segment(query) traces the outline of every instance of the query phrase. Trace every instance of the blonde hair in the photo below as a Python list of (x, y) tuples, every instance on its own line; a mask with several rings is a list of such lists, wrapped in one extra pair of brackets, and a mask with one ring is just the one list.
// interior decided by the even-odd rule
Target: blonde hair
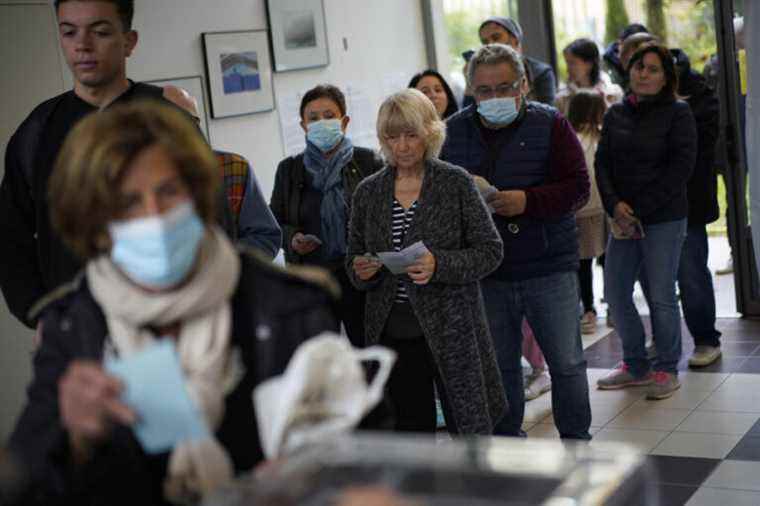
[(425, 160), (438, 157), (446, 137), (446, 125), (440, 118), (432, 102), (429, 98), (417, 89), (406, 89), (406, 90), (393, 94), (384, 101), (379, 110), (376, 128), (379, 141), (384, 158), (391, 165), (396, 164), (387, 141), (387, 137), (410, 131), (415, 132), (423, 138), (426, 144)]
[(180, 177), (188, 186), (198, 214), (205, 223), (213, 222), (220, 180), (218, 164), (212, 152), (193, 123), (184, 114), (170, 106), (152, 101), (144, 101), (111, 107), (104, 112), (92, 114), (77, 124), (67, 138), (58, 156), (49, 185), (49, 202), (53, 227), (68, 246), (78, 255), (86, 260), (109, 250), (111, 245), (106, 225), (117, 217), (120, 210), (118, 194), (121, 182), (134, 159), (147, 148), (160, 145), (176, 165)]

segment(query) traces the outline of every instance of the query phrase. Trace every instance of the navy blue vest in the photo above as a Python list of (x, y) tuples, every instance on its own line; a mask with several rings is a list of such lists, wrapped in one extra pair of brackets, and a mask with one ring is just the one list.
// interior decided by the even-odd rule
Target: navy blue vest
[[(474, 175), (482, 176), (499, 190), (524, 189), (542, 185), (549, 174), (552, 130), (558, 113), (553, 107), (530, 101), (519, 124), (505, 130), (506, 143), (500, 148), (493, 159), (489, 159), (489, 149), (484, 140), (478, 123), (480, 119), (474, 104), (447, 120), (447, 139), (441, 157), (445, 161), (463, 167)], [(542, 220), (521, 216), (510, 218), (494, 215), (494, 220), (504, 243), (504, 261), (491, 276), (510, 281), (529, 279), (560, 272), (577, 270), (579, 266), (577, 230), (573, 213), (567, 213), (555, 221)]]

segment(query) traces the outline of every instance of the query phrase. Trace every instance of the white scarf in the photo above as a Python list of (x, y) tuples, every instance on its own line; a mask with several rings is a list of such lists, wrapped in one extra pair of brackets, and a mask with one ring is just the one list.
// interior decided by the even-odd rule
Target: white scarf
[[(156, 337), (146, 327), (161, 327), (179, 322), (181, 325), (177, 342), (178, 355), (189, 394), (205, 418), (213, 433), (223, 420), (225, 395), (235, 379), (236, 370), (231, 365), (230, 341), (232, 321), (230, 299), (237, 285), (240, 271), (240, 259), (231, 244), (217, 228), (210, 228), (201, 242), (198, 265), (189, 281), (172, 291), (158, 293), (145, 291), (128, 280), (106, 254), (89, 262), (85, 269), (91, 292), (103, 311), (113, 345), (121, 357), (128, 357), (155, 341)], [(207, 440), (182, 442), (172, 449), (164, 489), (167, 499), (179, 501), (202, 495), (230, 480), (233, 473), (232, 464), (225, 450), (213, 437)]]

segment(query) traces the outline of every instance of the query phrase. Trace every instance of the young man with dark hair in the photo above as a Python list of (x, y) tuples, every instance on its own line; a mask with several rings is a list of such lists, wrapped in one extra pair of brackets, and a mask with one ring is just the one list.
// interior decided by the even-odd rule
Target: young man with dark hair
[[(134, 13), (134, 0), (98, 0), (114, 4), (117, 8), (117, 12), (121, 20), (123, 31), (132, 31), (132, 25)], [(54, 0), (54, 6), (57, 14), (60, 5), (73, 0)], [(76, 0), (79, 1), (89, 1), (87, 0)]]
[(132, 53), (138, 41), (138, 33), (131, 28), (134, 0), (59, 0), (55, 2), (62, 52), (73, 76), (75, 88), (44, 102), (34, 109), (10, 139), (5, 155), (5, 172), (0, 189), (0, 231), (5, 245), (0, 250), (0, 286), (11, 312), (27, 326), (34, 327), (36, 323), (28, 314), (33, 305), (49, 291), (72, 279), (81, 265), (52, 231), (47, 201), (48, 183), (58, 153), (67, 134), (79, 120), (93, 112), (107, 108), (112, 104), (145, 98), (162, 99), (163, 88), (130, 81), (126, 76), (126, 60)]

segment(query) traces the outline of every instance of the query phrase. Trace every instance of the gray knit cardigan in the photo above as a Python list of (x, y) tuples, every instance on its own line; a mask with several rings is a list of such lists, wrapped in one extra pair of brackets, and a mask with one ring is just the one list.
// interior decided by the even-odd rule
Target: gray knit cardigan
[[(404, 241), (404, 247), (422, 240), (436, 259), (436, 270), (428, 285), (416, 285), (405, 275), (405, 282), (411, 305), (423, 331), (441, 376), (458, 430), (464, 434), (490, 434), (506, 409), (505, 396), (478, 282), (497, 268), (503, 258), (503, 245), (489, 212), (470, 175), (462, 168), (434, 159), (426, 162), (424, 177), (413, 221)], [(353, 256), (371, 252), (392, 251), (392, 208), (396, 170), (387, 166), (379, 172), (365, 179), (355, 190), (352, 205), (346, 267), (350, 279), (358, 289), (367, 291), (365, 323), (367, 345), (379, 343), (395, 297), (397, 278), (384, 267), (369, 281), (362, 281), (355, 274), (352, 267)]]

